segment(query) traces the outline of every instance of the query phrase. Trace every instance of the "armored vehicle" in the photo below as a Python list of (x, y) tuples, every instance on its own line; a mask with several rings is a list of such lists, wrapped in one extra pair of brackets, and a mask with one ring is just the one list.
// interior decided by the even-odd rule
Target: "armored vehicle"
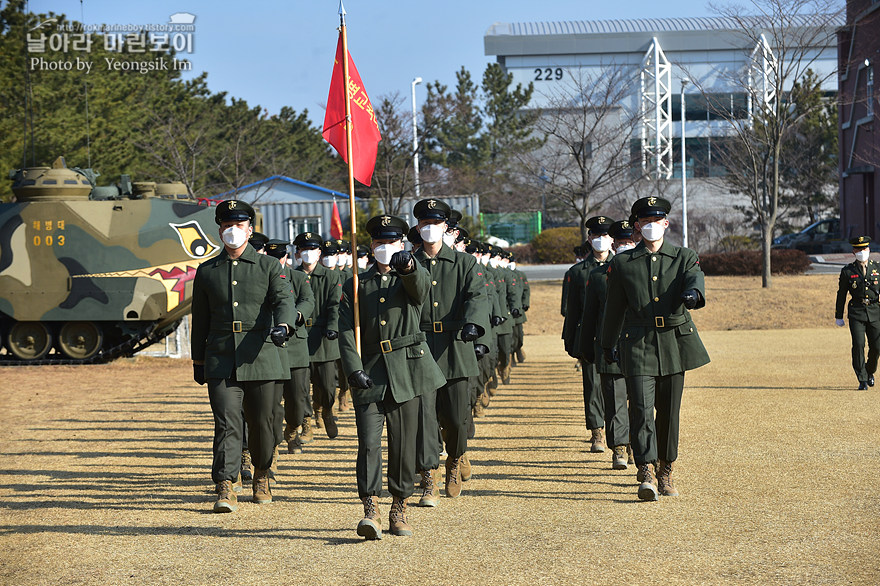
[(11, 173), (16, 202), (0, 204), (0, 339), (4, 348), (0, 355), (0, 365), (20, 365), (101, 362), (132, 354), (171, 333), (191, 308), (192, 280), (199, 264), (222, 250), (212, 210), (206, 201), (193, 199), (182, 184), (133, 183), (124, 174), (117, 186), (96, 187), (94, 171), (67, 167), (61, 157), (50, 167), (25, 168)]

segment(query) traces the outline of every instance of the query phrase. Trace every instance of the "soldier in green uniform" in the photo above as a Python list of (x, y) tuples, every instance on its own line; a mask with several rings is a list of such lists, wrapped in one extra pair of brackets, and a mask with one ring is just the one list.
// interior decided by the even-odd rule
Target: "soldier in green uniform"
[(402, 238), (409, 227), (401, 218), (384, 215), (369, 219), (367, 227), (376, 264), (365, 272), (359, 274), (359, 321), (361, 341), (359, 354), (355, 341), (353, 299), (353, 278), (344, 283), (340, 315), (342, 361), (352, 392), (358, 436), (357, 473), (358, 492), (364, 506), (364, 517), (358, 525), (357, 534), (369, 539), (380, 539), (382, 534), (378, 501), (382, 488), (382, 457), (381, 440), (383, 424), (387, 426), (388, 458), (388, 489), (393, 499), (389, 517), (390, 533), (397, 535), (412, 535), (406, 516), (407, 499), (414, 491), (416, 437), (419, 424), (419, 396), (425, 391), (440, 388), (446, 381), (434, 360), (420, 328), (421, 312), (432, 287), (428, 273), (403, 246)]
[(435, 199), (425, 199), (416, 203), (412, 212), (417, 219), (422, 245), (412, 256), (429, 272), (431, 286), (422, 314), (420, 326), (425, 335), (433, 357), (447, 381), (439, 390), (425, 389), (420, 397), (420, 431), (416, 465), (422, 479), (420, 505), (435, 507), (438, 503), (439, 491), (437, 475), (440, 447), (436, 441), (438, 433), (438, 420), (443, 429), (447, 455), (445, 464), (446, 476), (445, 492), (448, 497), (457, 497), (461, 492), (463, 480), (470, 477), (464, 454), (467, 450), (468, 425), (471, 408), (469, 377), (478, 375), (479, 371), (474, 342), (484, 337), (489, 330), (484, 282), (481, 277), (482, 270), (469, 255), (457, 252), (445, 244), (443, 238), (447, 231), (446, 221), (451, 210), (445, 202)]
[(283, 410), (278, 419), (279, 426), (286, 419), (286, 425), (283, 429), (283, 439), (287, 442), (288, 453), (302, 453), (302, 441), (299, 429), (308, 410), (309, 392), (310, 358), (308, 344), (308, 333), (305, 327), (305, 317), (313, 314), (315, 303), (314, 295), (304, 272), (294, 270), (287, 265), (288, 251), (288, 241), (270, 240), (266, 246), (266, 254), (279, 260), (285, 276), (288, 280), (297, 309), (297, 329), (286, 345), (286, 352), (282, 352), (290, 370), (290, 378), (282, 381)]
[[(635, 248), (616, 255), (609, 265), (605, 313), (601, 329), (601, 343), (606, 364), (615, 363), (614, 347), (618, 347), (620, 368), (625, 377), (630, 411), (630, 436), (640, 483), (637, 496), (642, 500), (657, 500), (658, 494), (673, 496), (678, 494), (672, 479), (673, 463), (678, 457), (679, 424), (685, 372), (708, 363), (709, 358), (688, 311), (705, 306), (704, 277), (695, 251), (665, 242), (664, 233), (670, 224), (667, 218), (671, 205), (666, 199), (647, 197), (634, 202), (632, 211), (637, 217), (643, 240)], [(651, 468), (656, 464), (656, 476)]]
[[(343, 282), (352, 276), (353, 272), (351, 257), (351, 247), (350, 242), (339, 239), (335, 240), (338, 249), (337, 264), (336, 270), (341, 272), (340, 280)], [(349, 403), (348, 394), (349, 389), (343, 372), (341, 360), (336, 359), (339, 411), (347, 411), (351, 408)]]
[(612, 220), (604, 216), (594, 216), (585, 221), (588, 232), (588, 240), (582, 245), (585, 251), (590, 251), (582, 262), (569, 269), (568, 275), (569, 287), (565, 317), (562, 335), (567, 353), (581, 362), (586, 427), (591, 433), (591, 452), (600, 453), (605, 452), (604, 421), (604, 404), (595, 365), (584, 360), (580, 347), (581, 343), (580, 328), (586, 288), (590, 272), (597, 267), (606, 265), (612, 259), (611, 247), (613, 240), (608, 234), (608, 230), (612, 224)]
[[(859, 382), (858, 390), (865, 390), (870, 386), (874, 386), (874, 378), (880, 353), (880, 305), (877, 300), (880, 293), (880, 263), (869, 260), (870, 250), (870, 236), (860, 236), (850, 240), (855, 260), (841, 270), (837, 295), (835, 312), (836, 324), (840, 327), (844, 326), (843, 314), (847, 293), (851, 294), (847, 314), (852, 340), (852, 365)], [(867, 364), (865, 358), (865, 344), (866, 336), (868, 343)]]
[[(335, 401), (336, 379), (335, 361), (339, 358), (338, 335), (338, 314), (341, 291), (341, 273), (329, 269), (326, 264), (335, 265), (336, 244), (332, 241), (323, 242), (317, 234), (308, 232), (298, 235), (295, 242), (303, 263), (296, 270), (304, 272), (315, 297), (315, 308), (313, 313), (306, 317), (310, 358), (310, 372), (313, 389), (313, 404), (316, 418), (322, 422), (328, 437), (335, 438), (338, 434), (338, 429), (332, 413), (332, 407)], [(310, 418), (306, 417), (303, 421), (302, 441), (306, 443), (311, 439)], [(332, 262), (324, 263), (324, 252), (332, 258)]]
[(530, 306), (530, 288), (526, 274), (517, 268), (515, 257), (511, 253), (510, 260), (510, 268), (516, 276), (520, 292), (520, 306), (522, 310), (521, 316), (515, 319), (515, 335), (514, 354), (517, 362), (521, 363), (525, 361), (525, 354), (523, 349), (524, 341), (524, 329), (523, 324), (528, 320), (526, 315)]
[(496, 371), (503, 385), (510, 384), (510, 362), (513, 332), (513, 319), (521, 315), (521, 310), (518, 306), (519, 302), (515, 297), (514, 287), (509, 278), (508, 272), (501, 267), (504, 251), (496, 246), (489, 245), (489, 258), (487, 271), (491, 273), (496, 286), (498, 304), (490, 322), (495, 327), (495, 331), (498, 349)]
[(233, 485), (240, 473), (243, 426), (242, 411), (248, 424), (249, 446), (254, 465), (253, 500), (259, 504), (272, 502), (269, 473), (275, 447), (274, 419), (275, 381), (290, 375), (283, 366), (277, 346), (282, 346), (293, 332), (297, 317), (297, 311), (279, 262), (258, 253), (248, 243), (255, 216), (253, 209), (244, 202), (229, 200), (218, 205), (215, 214), (224, 248), (219, 255), (199, 265), (193, 283), (191, 346), (195, 382), (207, 385), (215, 424), (212, 477), (217, 486), (218, 498), (214, 506), (214, 512), (232, 512), (238, 507)]
[[(599, 375), (604, 408), (607, 444), (612, 447), (612, 468), (620, 470), (628, 469), (629, 420), (625, 380), (617, 363), (608, 364), (603, 360), (596, 360), (597, 355), (601, 356), (601, 334), (599, 329), (604, 314), (607, 288), (607, 265), (594, 267), (590, 273), (585, 295), (581, 331), (581, 341), (580, 348), (584, 362), (594, 364)], [(611, 224), (608, 234), (614, 239), (613, 249), (616, 254), (634, 248), (635, 244), (632, 239), (633, 228), (628, 221), (621, 221)]]

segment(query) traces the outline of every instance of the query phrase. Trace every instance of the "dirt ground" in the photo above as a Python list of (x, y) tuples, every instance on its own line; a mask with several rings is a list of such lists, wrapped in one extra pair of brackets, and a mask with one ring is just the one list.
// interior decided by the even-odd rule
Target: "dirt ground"
[[(683, 495), (646, 504), (636, 500), (634, 471), (612, 471), (609, 454), (588, 453), (579, 374), (563, 351), (557, 331), (538, 336), (544, 302), (533, 301), (526, 341), (527, 362), (514, 368), (511, 384), (500, 389), (469, 450), (475, 471), (460, 499), (442, 499), (438, 509), (410, 509), (415, 536), (364, 543), (353, 531), (361, 514), (354, 476), (355, 430), (352, 412), (340, 413), (340, 438), (318, 437), (301, 456), (282, 456), (275, 503), (256, 506), (245, 499), (234, 515), (214, 515), (210, 470), (212, 422), (205, 389), (194, 384), (186, 361), (139, 358), (100, 366), (1, 368), (0, 423), (6, 480), (0, 484), (0, 583), (59, 584), (217, 584), (231, 581), (312, 584), (425, 584), (437, 581), (466, 584), (658, 583), (691, 584), (878, 584), (879, 578), (880, 506), (873, 474), (880, 466), (880, 388), (855, 392), (847, 330), (825, 327), (833, 300), (819, 294), (822, 316), (812, 328), (737, 330), (701, 327), (713, 363), (687, 374), (677, 484)], [(760, 292), (743, 283), (737, 307), (763, 300)], [(533, 287), (533, 298), (552, 297), (551, 287)], [(709, 284), (710, 299), (721, 299), (723, 287)], [(390, 498), (386, 493), (381, 508), (386, 520)]]

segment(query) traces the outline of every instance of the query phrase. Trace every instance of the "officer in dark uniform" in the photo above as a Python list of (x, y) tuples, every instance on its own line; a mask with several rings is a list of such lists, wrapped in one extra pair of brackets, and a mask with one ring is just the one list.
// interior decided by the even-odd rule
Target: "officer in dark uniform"
[(583, 244), (585, 260), (568, 270), (569, 288), (562, 335), (567, 353), (571, 356), (579, 359), (582, 371), (583, 391), (586, 427), (591, 433), (591, 451), (597, 453), (605, 452), (604, 402), (594, 364), (584, 361), (580, 347), (581, 343), (580, 328), (586, 288), (590, 272), (597, 267), (607, 265), (613, 255), (611, 251), (613, 240), (607, 233), (614, 221), (604, 216), (594, 216), (585, 221), (588, 232), (588, 240)]
[(278, 259), (289, 282), (292, 294), (298, 311), (297, 318), (297, 329), (286, 345), (286, 352), (282, 351), (282, 357), (286, 359), (291, 378), (280, 381), (284, 405), (277, 418), (279, 428), (286, 418), (286, 424), (283, 428), (283, 438), (287, 443), (288, 453), (302, 453), (301, 424), (308, 410), (309, 390), (310, 359), (308, 345), (308, 333), (305, 327), (305, 316), (312, 316), (315, 305), (314, 295), (304, 272), (294, 270), (287, 265), (288, 251), (288, 242), (281, 240), (270, 240), (265, 247), (267, 255)]
[[(299, 235), (294, 241), (303, 263), (296, 270), (304, 272), (315, 297), (315, 309), (311, 316), (306, 316), (310, 357), (311, 380), (313, 389), (313, 404), (316, 420), (322, 422), (328, 437), (335, 438), (338, 434), (338, 428), (331, 410), (336, 398), (336, 374), (335, 361), (339, 358), (338, 335), (338, 313), (341, 290), (341, 272), (332, 270), (325, 265), (336, 266), (335, 255), (338, 250), (334, 240), (322, 241), (316, 233), (307, 232)], [(310, 422), (307, 416), (303, 421), (302, 440), (306, 444), (311, 438)], [(331, 262), (324, 263), (324, 253), (333, 257)]]
[(194, 368), (194, 381), (207, 385), (215, 424), (212, 478), (217, 485), (218, 499), (214, 506), (214, 512), (233, 512), (238, 506), (233, 487), (240, 471), (243, 426), (242, 411), (248, 424), (249, 446), (254, 465), (253, 492), (255, 504), (269, 503), (272, 499), (269, 483), (269, 472), (275, 447), (274, 419), (275, 381), (291, 375), (283, 366), (277, 346), (282, 346), (293, 332), (297, 317), (297, 311), (279, 263), (270, 257), (258, 254), (248, 243), (255, 217), (253, 209), (244, 202), (231, 199), (218, 205), (214, 214), (225, 249), (217, 256), (202, 263), (197, 270), (193, 283), (191, 346)]
[(402, 237), (409, 228), (401, 218), (385, 215), (369, 219), (367, 227), (376, 264), (359, 275), (359, 321), (361, 341), (359, 354), (355, 341), (353, 299), (353, 279), (347, 280), (343, 287), (343, 299), (340, 307), (341, 351), (343, 363), (352, 392), (358, 436), (357, 473), (358, 492), (364, 506), (364, 517), (358, 525), (357, 534), (369, 539), (380, 539), (382, 534), (378, 502), (382, 489), (382, 454), (381, 441), (383, 425), (387, 426), (388, 458), (388, 489), (393, 499), (389, 517), (390, 533), (397, 535), (412, 535), (406, 517), (407, 498), (414, 492), (416, 437), (419, 424), (419, 396), (425, 391), (440, 388), (446, 381), (432, 357), (420, 324), (422, 308), (429, 297), (432, 286), (427, 272), (403, 246)]
[[(858, 390), (866, 390), (869, 386), (874, 387), (874, 378), (880, 353), (880, 305), (877, 298), (880, 293), (880, 264), (869, 259), (870, 251), (870, 236), (860, 236), (850, 240), (855, 260), (841, 270), (837, 295), (835, 312), (836, 324), (841, 327), (844, 325), (843, 312), (847, 294), (851, 294), (847, 314), (852, 340), (852, 364), (859, 383)], [(868, 343), (867, 364), (865, 360), (865, 344), (866, 336)]]
[(422, 245), (414, 254), (415, 260), (425, 267), (431, 278), (430, 292), (422, 313), (421, 326), (435, 360), (446, 378), (446, 384), (436, 391), (425, 389), (420, 398), (421, 423), (417, 453), (417, 469), (422, 477), (420, 505), (433, 507), (438, 504), (439, 490), (436, 470), (439, 466), (438, 423), (442, 425), (446, 447), (446, 496), (455, 498), (461, 493), (462, 483), (469, 474), (462, 472), (463, 458), (467, 448), (468, 425), (471, 408), (469, 377), (478, 375), (479, 371), (474, 342), (478, 342), (489, 330), (487, 302), (481, 268), (471, 256), (457, 252), (444, 243), (450, 208), (445, 202), (434, 198), (417, 201), (412, 213), (417, 219)]
[[(630, 414), (630, 436), (640, 483), (638, 495), (641, 500), (657, 500), (658, 495), (675, 496), (679, 493), (672, 482), (672, 467), (678, 455), (679, 422), (685, 372), (708, 363), (709, 358), (688, 311), (705, 306), (704, 277), (694, 250), (673, 245), (664, 239), (671, 204), (661, 197), (646, 197), (634, 202), (632, 211), (637, 217), (643, 240), (636, 247), (615, 256), (609, 265), (605, 313), (601, 330), (601, 342), (604, 360), (609, 364), (617, 360), (613, 348), (618, 347), (620, 366), (626, 380)], [(653, 467), (656, 462), (657, 475), (655, 480)]]

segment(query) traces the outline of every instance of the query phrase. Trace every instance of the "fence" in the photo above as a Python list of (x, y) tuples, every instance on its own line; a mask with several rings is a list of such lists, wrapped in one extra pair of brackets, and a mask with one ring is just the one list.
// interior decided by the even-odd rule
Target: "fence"
[(542, 230), (542, 212), (487, 213), (480, 213), (480, 223), (482, 227), (483, 236), (490, 235), (507, 241), (511, 244), (531, 242)]

